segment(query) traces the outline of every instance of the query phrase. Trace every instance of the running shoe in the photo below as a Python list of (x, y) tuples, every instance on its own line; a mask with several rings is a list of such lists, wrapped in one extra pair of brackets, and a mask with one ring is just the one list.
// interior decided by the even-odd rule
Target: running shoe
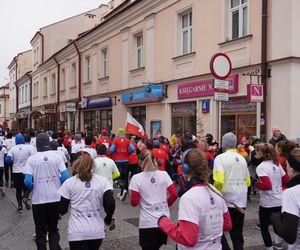
[(261, 229), (260, 224), (261, 223), (256, 223), (256, 228), (260, 230)]
[(22, 204), (19, 204), (17, 210), (20, 214), (21, 212), (22, 214), (23, 210)]
[(3, 187), (0, 187), (0, 196), (4, 197), (6, 194)]
[(283, 249), (282, 243), (275, 243), (273, 240), (272, 246), (273, 244), (273, 248), (280, 250)]
[(31, 207), (27, 198), (23, 198), (23, 202), (25, 206), (26, 210), (30, 210), (31, 208)]
[(110, 231), (115, 229), (116, 225), (115, 227), (115, 221), (113, 217), (110, 225), (109, 228)]
[(127, 190), (124, 190), (122, 196), (121, 194), (120, 199), (121, 201), (125, 201), (126, 200), (127, 192), (128, 194)]

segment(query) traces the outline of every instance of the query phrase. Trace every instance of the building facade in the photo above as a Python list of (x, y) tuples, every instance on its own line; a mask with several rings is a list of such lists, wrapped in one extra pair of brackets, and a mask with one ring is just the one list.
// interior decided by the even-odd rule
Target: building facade
[[(300, 4), (295, 0), (280, 1), (218, 0), (209, 1), (183, 0), (127, 0), (112, 2), (104, 8), (109, 11), (102, 15), (101, 23), (84, 33), (74, 37), (57, 51), (49, 49), (44, 51), (45, 59), (40, 54), (37, 68), (33, 70), (33, 110), (40, 113), (36, 120), (46, 121), (46, 128), (99, 131), (104, 128), (114, 132), (120, 127), (125, 127), (127, 111), (144, 126), (148, 135), (162, 134), (168, 137), (178, 129), (202, 136), (209, 132), (220, 138), (226, 131), (234, 131), (240, 140), (244, 135), (261, 135), (265, 138), (271, 137), (271, 128), (276, 125), (289, 137), (300, 138), (300, 117), (295, 114), (300, 91), (297, 81), (300, 49), (297, 45), (300, 39), (298, 31)], [(215, 53), (225, 53), (231, 59), (233, 71), (229, 77), (229, 101), (220, 103), (214, 100), (213, 78), (208, 64)], [(262, 84), (264, 91), (264, 103), (251, 103), (247, 97), (249, 84)], [(38, 34), (32, 39), (33, 53), (37, 45), (47, 44), (47, 37)], [(52, 29), (59, 38), (63, 33), (58, 29)], [(37, 128), (45, 126), (42, 122)]]
[(6, 84), (0, 87), (0, 126), (3, 128), (8, 127), (9, 117), (9, 83)]

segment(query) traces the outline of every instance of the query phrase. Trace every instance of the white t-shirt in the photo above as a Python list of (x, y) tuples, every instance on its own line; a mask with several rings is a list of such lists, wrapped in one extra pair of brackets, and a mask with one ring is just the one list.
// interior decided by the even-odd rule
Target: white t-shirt
[(59, 191), (59, 194), (66, 199), (70, 200), (70, 215), (68, 225), (68, 241), (76, 241), (98, 239), (102, 239), (105, 237), (104, 228), (104, 219), (103, 196), (106, 191), (110, 190), (110, 186), (107, 180), (100, 176), (93, 174), (92, 180), (89, 182), (84, 182), (79, 179), (77, 175), (70, 178), (64, 182)]
[(133, 176), (130, 183), (129, 189), (138, 192), (140, 195), (140, 207), (139, 228), (157, 228), (157, 220), (163, 215), (170, 216), (167, 200), (167, 188), (173, 183), (166, 171), (161, 171), (157, 170), (153, 171), (142, 172)]
[[(224, 214), (228, 211), (225, 201), (210, 190), (205, 186), (195, 186), (186, 192), (181, 198), (179, 204), (178, 220), (182, 220), (186, 221), (191, 222), (199, 226), (198, 239), (197, 244), (193, 247), (186, 247), (182, 245), (178, 244), (178, 250), (188, 249), (199, 250), (222, 250), (221, 239), (223, 233), (224, 217), (223, 219)], [(216, 192), (220, 192), (215, 189), (215, 188), (211, 186)]]
[(85, 148), (81, 151), (87, 152), (91, 157), (91, 158), (96, 159), (97, 157), (97, 151), (95, 149), (91, 148)]
[(56, 150), (50, 150), (58, 154), (62, 159), (64, 163), (67, 163), (68, 161), (65, 155), (62, 151)]
[(36, 137), (32, 137), (30, 143), (30, 144), (36, 148)]
[(29, 145), (23, 144), (20, 144), (13, 146), (9, 151), (7, 155), (11, 157), (13, 162), (13, 173), (24, 173), (24, 171), (27, 159), (32, 155), (33, 155), (37, 152), (35, 148)]
[(68, 150), (63, 146), (60, 147), (60, 145), (57, 149), (58, 151), (62, 151), (65, 155), (68, 160), (69, 158)]
[(12, 147), (16, 145), (15, 143), (15, 139), (13, 138), (9, 139), (5, 139), (3, 143), (3, 146), (5, 146), (7, 151), (9, 151)]
[(0, 168), (3, 168), (4, 166), (4, 156), (7, 152), (6, 148), (5, 147), (1, 147), (3, 148), (0, 150)]
[[(71, 146), (75, 146), (73, 145), (79, 144), (74, 140), (72, 140), (71, 145)], [(85, 148), (85, 140), (83, 139), (82, 138), (80, 143), (84, 145)]]
[[(300, 218), (300, 199), (299, 201), (300, 193), (300, 185), (297, 185), (292, 187), (285, 190), (282, 195), (282, 213), (286, 212), (287, 213), (294, 215)], [(295, 243), (292, 245), (288, 245), (288, 249), (291, 250), (296, 250), (300, 249), (300, 223), (298, 224), (297, 237)]]
[[(213, 172), (221, 172), (224, 176), (224, 185), (222, 191), (225, 198), (230, 201), (241, 207), (246, 207), (247, 203), (247, 178), (250, 178), (247, 163), (244, 157), (239, 154), (234, 150), (229, 149), (224, 153), (217, 156), (214, 161), (214, 167)], [(235, 207), (231, 204), (227, 204), (228, 207)]]
[(95, 161), (94, 175), (95, 174), (101, 176), (107, 179), (110, 184), (112, 189), (113, 189), (113, 184), (112, 173), (118, 170), (118, 169), (114, 161), (111, 159), (107, 157), (98, 157)]
[(61, 157), (58, 157), (57, 152), (53, 151), (42, 151), (44, 152), (39, 152), (32, 156), (28, 158), (25, 169), (24, 173), (29, 174), (33, 176), (33, 181), (32, 200), (32, 204), (42, 204), (60, 201), (60, 195), (57, 193), (61, 185), (60, 178), (60, 173), (66, 170), (66, 167)]
[(3, 145), (4, 141), (4, 137), (2, 136), (0, 136), (0, 145)]
[(259, 177), (268, 176), (272, 184), (272, 190), (260, 190), (260, 206), (268, 208), (273, 207), (277, 207), (282, 205), (282, 178), (285, 174), (284, 170), (283, 169), (279, 164), (279, 166), (275, 165), (272, 161), (264, 161), (256, 168), (256, 172), (258, 176)]
[(71, 148), (71, 153), (76, 153), (80, 152), (84, 149), (85, 145), (81, 143), (77, 143), (79, 144), (74, 144)]

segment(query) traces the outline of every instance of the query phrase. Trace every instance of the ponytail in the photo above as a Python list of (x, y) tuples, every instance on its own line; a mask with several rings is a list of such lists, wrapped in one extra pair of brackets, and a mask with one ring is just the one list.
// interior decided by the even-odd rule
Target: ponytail
[(78, 178), (82, 181), (88, 182), (92, 179), (92, 175), (93, 175), (92, 171), (94, 167), (94, 161), (90, 156), (88, 153), (83, 153), (73, 164), (73, 170), (78, 173)]

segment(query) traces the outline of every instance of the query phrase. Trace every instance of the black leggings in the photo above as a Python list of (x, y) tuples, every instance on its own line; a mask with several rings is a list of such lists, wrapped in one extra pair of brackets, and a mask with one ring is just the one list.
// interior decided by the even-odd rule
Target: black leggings
[(271, 247), (272, 245), (272, 239), (268, 229), (269, 225), (272, 225), (270, 218), (272, 213), (281, 212), (281, 206), (279, 207), (275, 207), (267, 208), (260, 206), (259, 207), (259, 217), (261, 232), (265, 247)]
[(23, 198), (27, 198), (28, 199), (30, 192), (30, 190), (26, 188), (25, 184), (24, 186), (24, 181), (25, 175), (22, 173), (13, 173), (14, 180), (14, 184), (16, 189), (16, 197), (18, 204), (21, 204)]
[(91, 240), (75, 241), (71, 241), (69, 242), (70, 250), (98, 250), (100, 248), (103, 239), (97, 239), (95, 240)]

